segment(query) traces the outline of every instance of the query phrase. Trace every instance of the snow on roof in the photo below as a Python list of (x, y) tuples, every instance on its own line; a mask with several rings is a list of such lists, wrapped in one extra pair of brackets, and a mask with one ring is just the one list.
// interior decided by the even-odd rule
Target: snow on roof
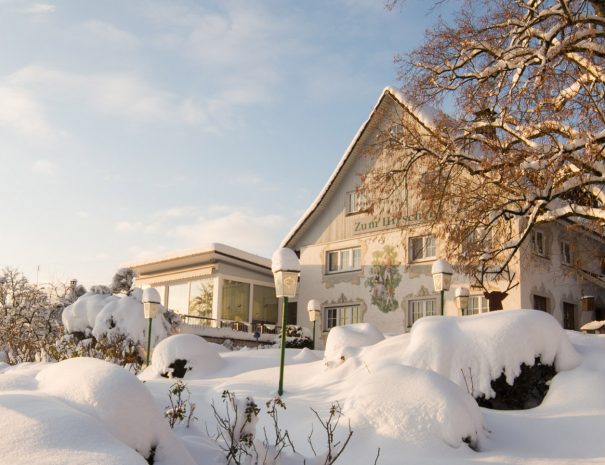
[(378, 100), (367, 119), (358, 130), (350, 144), (345, 151), (339, 162), (323, 188), (314, 201), (287, 235), (285, 239), (281, 243), (280, 247), (287, 247), (296, 234), (324, 199), (333, 184), (342, 171), (365, 130), (372, 119), (381, 103), (387, 94), (393, 97), (400, 105), (408, 110), (424, 124), (429, 125), (435, 120), (438, 111), (426, 105), (421, 108), (416, 107), (408, 101), (401, 91), (391, 86), (386, 86), (383, 90)]
[(271, 265), (271, 260), (267, 258), (247, 252), (237, 248), (220, 243), (211, 243), (198, 249), (191, 249), (178, 251), (151, 259), (126, 265), (131, 268), (135, 268), (147, 265), (157, 264), (178, 259), (213, 253), (217, 253), (230, 256), (237, 259), (250, 262), (269, 268)]

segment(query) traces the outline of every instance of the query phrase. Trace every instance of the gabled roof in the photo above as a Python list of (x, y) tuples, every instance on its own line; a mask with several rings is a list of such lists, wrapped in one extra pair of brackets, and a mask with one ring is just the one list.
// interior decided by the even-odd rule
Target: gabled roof
[(406, 99), (400, 90), (390, 87), (384, 88), (378, 100), (367, 119), (358, 130), (353, 139), (341, 158), (341, 159), (325, 185), (314, 201), (287, 235), (280, 245), (282, 247), (289, 247), (296, 234), (298, 233), (324, 200), (337, 179), (337, 178), (343, 174), (344, 169), (354, 150), (376, 113), (381, 104), (386, 97), (390, 96), (404, 108), (426, 124), (429, 124), (434, 115), (433, 110), (423, 107), (422, 111), (417, 111)]

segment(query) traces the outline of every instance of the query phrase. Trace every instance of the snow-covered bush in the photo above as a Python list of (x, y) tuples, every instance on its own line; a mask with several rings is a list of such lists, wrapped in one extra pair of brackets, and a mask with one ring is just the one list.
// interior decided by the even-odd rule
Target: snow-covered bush
[(359, 352), (358, 348), (375, 344), (384, 339), (384, 336), (376, 327), (369, 323), (360, 323), (351, 325), (337, 326), (331, 329), (328, 335), (324, 354), (324, 358), (327, 366), (337, 365), (343, 362), (348, 358), (355, 355)]
[(162, 419), (162, 415), (151, 394), (144, 384), (128, 371), (107, 362), (89, 358), (75, 358), (51, 365), (39, 372), (36, 378), (38, 382), (38, 390), (43, 393), (55, 397), (74, 409), (99, 420), (107, 431), (120, 441), (148, 460), (152, 459), (155, 464), (184, 464), (191, 465), (193, 461), (182, 445), (172, 434), (169, 427)]
[[(59, 341), (49, 351), (51, 359), (60, 360), (74, 356), (89, 356), (131, 367), (136, 373), (142, 366), (147, 341), (148, 321), (144, 318), (141, 289), (134, 288), (130, 295), (111, 295), (108, 288), (104, 286), (100, 288), (92, 289), (63, 311), (62, 320), (68, 335), (78, 335), (77, 339), (69, 338)], [(173, 317), (172, 312), (165, 310), (153, 318), (152, 331), (152, 344), (156, 344), (173, 331)]]
[(131, 291), (132, 291), (136, 274), (133, 269), (129, 268), (120, 268), (114, 275), (112, 279), (111, 288), (111, 292), (114, 294), (121, 294), (130, 295)]
[(475, 449), (479, 448), (484, 437), (482, 416), (476, 401), (459, 386), (433, 372), (395, 364), (385, 364), (376, 369), (370, 360), (371, 374), (362, 372), (363, 380), (358, 376), (351, 376), (347, 383), (350, 392), (344, 405), (345, 410), (355, 424), (368, 424), (380, 435), (419, 444), (428, 444), (436, 438), (453, 447), (459, 447), (464, 443)]
[(553, 365), (556, 371), (574, 369), (579, 363), (579, 357), (559, 323), (550, 315), (544, 312), (532, 310), (516, 310), (495, 312), (467, 317), (426, 317), (417, 321), (412, 328), (410, 343), (403, 357), (404, 363), (415, 367), (434, 371), (451, 380), (471, 393), (473, 397), (489, 399), (496, 395), (492, 383), (503, 375), (507, 384), (512, 386), (515, 380), (521, 373), (523, 363), (529, 367), (534, 366), (537, 358), (545, 365)]
[(190, 334), (177, 334), (169, 337), (161, 341), (155, 348), (152, 355), (152, 366), (155, 372), (161, 376), (182, 378), (187, 376), (187, 378), (202, 377), (206, 374), (221, 368), (225, 363), (215, 348), (215, 344), (208, 343), (206, 340), (199, 336)]

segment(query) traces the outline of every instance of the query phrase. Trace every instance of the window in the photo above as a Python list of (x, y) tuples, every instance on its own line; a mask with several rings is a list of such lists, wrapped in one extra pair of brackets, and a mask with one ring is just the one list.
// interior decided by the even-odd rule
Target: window
[(278, 302), (274, 288), (265, 286), (255, 285), (253, 287), (252, 312), (252, 321), (258, 323), (267, 323), (276, 324), (277, 322), (278, 308)]
[(412, 326), (415, 321), (421, 318), (426, 316), (437, 315), (437, 304), (435, 299), (426, 299), (422, 300), (412, 300), (408, 303), (409, 311), (408, 325)]
[(352, 306), (329, 307), (324, 310), (324, 327), (326, 331), (336, 326), (358, 323), (360, 322), (360, 316), (359, 305)]
[(548, 312), (548, 298), (538, 295), (534, 295), (533, 298), (533, 307), (534, 309), (543, 311)]
[(575, 329), (575, 305), (571, 303), (563, 302), (563, 325), (564, 329), (573, 330)]
[(463, 310), (463, 315), (471, 315), (483, 313), (489, 311), (489, 304), (487, 299), (482, 295), (474, 295), (469, 297), (469, 300), (467, 309)]
[(182, 284), (173, 284), (169, 286), (168, 293), (168, 308), (174, 311), (179, 314), (186, 315), (188, 314), (189, 302), (189, 283), (184, 283)]
[(365, 207), (364, 196), (359, 192), (355, 191), (347, 192), (347, 197), (346, 214), (353, 214), (358, 213), (363, 211)]
[(532, 244), (534, 253), (542, 257), (547, 257), (546, 241), (545, 234), (541, 231), (535, 230), (532, 235)]
[(189, 309), (189, 314), (191, 315), (208, 318), (212, 318), (213, 300), (214, 292), (213, 285), (213, 281), (211, 278), (205, 279), (190, 282)]
[(564, 265), (572, 265), (572, 261), (571, 248), (570, 243), (565, 241), (561, 241), (560, 243), (561, 263)]
[(222, 305), (221, 318), (228, 320), (239, 321), (248, 321), (250, 297), (250, 284), (246, 283), (228, 280), (224, 280), (222, 291)]
[(361, 251), (360, 247), (353, 247), (355, 248), (342, 249), (340, 250), (327, 252), (327, 263), (326, 267), (327, 273), (334, 273), (361, 270)]
[(414, 237), (410, 238), (409, 243), (410, 257), (411, 261), (417, 261), (426, 259), (435, 258), (436, 254), (436, 244), (434, 236), (430, 235), (422, 236)]
[(401, 141), (403, 137), (403, 125), (399, 123), (395, 123), (393, 124), (392, 124), (389, 130), (389, 140), (392, 146), (395, 146), (401, 144)]

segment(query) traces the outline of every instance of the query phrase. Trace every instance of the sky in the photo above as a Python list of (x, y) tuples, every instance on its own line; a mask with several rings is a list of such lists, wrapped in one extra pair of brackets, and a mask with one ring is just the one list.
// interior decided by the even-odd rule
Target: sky
[(425, 29), (434, 23), (436, 13), (425, 2), (410, 0), (393, 11), (386, 11), (383, 0), (220, 0), (114, 0), (96, 1), (67, 0), (45, 3), (23, 0), (0, 0), (0, 194), (3, 201), (0, 228), (0, 267), (17, 267), (33, 282), (67, 281), (73, 278), (86, 285), (109, 283), (115, 270), (127, 264), (220, 242), (268, 257), (316, 197), (386, 85), (401, 87), (393, 55), (411, 50), (421, 43)]

